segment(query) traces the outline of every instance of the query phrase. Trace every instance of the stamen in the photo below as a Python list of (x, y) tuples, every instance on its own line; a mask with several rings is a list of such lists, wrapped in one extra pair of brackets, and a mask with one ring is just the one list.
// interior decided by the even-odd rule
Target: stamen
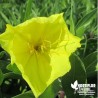
[(34, 48), (33, 44), (29, 43), (28, 42), (28, 46), (30, 54), (32, 54), (34, 52)]

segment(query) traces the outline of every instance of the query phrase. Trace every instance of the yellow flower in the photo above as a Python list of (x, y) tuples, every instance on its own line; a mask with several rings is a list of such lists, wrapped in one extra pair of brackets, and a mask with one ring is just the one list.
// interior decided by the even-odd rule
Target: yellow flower
[(11, 58), (11, 63), (15, 63), (21, 72), (23, 77), (29, 85), (35, 96), (37, 97), (44, 92), (44, 91), (53, 81), (59, 77), (63, 76), (65, 74), (70, 70), (71, 66), (70, 67), (69, 57), (73, 51), (74, 52), (79, 46), (80, 48), (80, 39), (77, 37), (72, 35), (69, 31), (63, 18), (63, 14), (54, 14), (56, 15), (52, 15), (49, 17), (41, 17), (33, 18), (22, 23), (16, 26), (7, 25), (7, 27), (6, 31), (2, 34), (0, 36), (0, 43), (3, 49), (7, 51), (10, 54)]

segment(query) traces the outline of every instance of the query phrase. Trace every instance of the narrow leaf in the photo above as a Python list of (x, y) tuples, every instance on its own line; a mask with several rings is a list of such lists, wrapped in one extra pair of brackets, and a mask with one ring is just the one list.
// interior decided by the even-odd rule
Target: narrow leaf
[(97, 60), (97, 51), (94, 52), (90, 54), (86, 57), (85, 57), (83, 61), (86, 69), (87, 74), (88, 78), (90, 76), (93, 76), (96, 72), (97, 74), (98, 69)]
[(75, 80), (76, 82), (76, 79), (79, 84), (86, 83), (86, 73), (85, 68), (83, 63), (79, 57), (77, 55), (73, 54), (74, 55), (71, 55), (70, 59), (71, 65), (71, 69), (66, 75), (62, 77), (62, 85), (67, 97), (70, 98), (84, 98), (84, 96), (79, 96), (79, 94), (74, 94), (74, 90), (71, 86), (71, 84), (74, 84)]
[(32, 0), (27, 0), (26, 10), (24, 20), (26, 20), (30, 18), (31, 11), (32, 7)]
[(16, 64), (9, 64), (8, 66), (7, 64), (7, 69), (14, 72), (16, 74), (20, 74), (21, 76), (21, 73), (17, 67)]
[(0, 10), (0, 14), (6, 23), (10, 24), (10, 22), (6, 15), (1, 11)]
[(81, 38), (84, 34), (85, 30), (84, 26), (79, 27), (76, 31), (76, 36), (80, 37)]
[(11, 98), (35, 98), (32, 92), (33, 91), (29, 91), (27, 92), (23, 93), (25, 94), (20, 94), (13, 97)]
[(70, 30), (75, 36), (75, 31), (74, 18), (73, 13), (74, 1), (72, 0), (71, 3), (71, 8), (70, 21)]
[(77, 22), (76, 29), (77, 29), (82, 26), (88, 24), (88, 21), (89, 23), (96, 14), (97, 10), (96, 8), (94, 9), (83, 17), (78, 23)]

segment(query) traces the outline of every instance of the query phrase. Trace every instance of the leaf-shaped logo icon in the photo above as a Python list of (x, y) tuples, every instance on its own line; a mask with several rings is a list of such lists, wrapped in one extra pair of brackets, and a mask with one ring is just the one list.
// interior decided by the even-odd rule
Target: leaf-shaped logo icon
[(74, 89), (76, 90), (74, 91), (78, 90), (78, 81), (76, 80), (73, 85), (71, 82), (71, 87)]

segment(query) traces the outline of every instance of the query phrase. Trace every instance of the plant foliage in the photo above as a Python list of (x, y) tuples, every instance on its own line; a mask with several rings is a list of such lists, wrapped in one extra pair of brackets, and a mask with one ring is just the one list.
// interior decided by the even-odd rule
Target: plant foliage
[[(3, 33), (6, 27), (4, 26), (7, 24), (17, 25), (18, 24), (24, 22), (24, 21), (33, 17), (42, 16), (49, 16), (52, 14), (64, 12), (64, 18), (66, 21), (70, 31), (75, 35), (81, 38), (81, 48), (78, 49), (75, 53), (70, 56), (71, 68), (70, 72), (53, 82), (39, 98), (57, 98), (58, 91), (62, 91), (61, 90), (65, 91), (66, 96), (64, 97), (69, 98), (97, 98), (97, 92), (96, 87), (95, 90), (96, 94), (93, 96), (85, 96), (73, 95), (73, 91), (70, 85), (76, 80), (77, 80), (81, 83), (93, 83), (97, 85), (97, 73), (98, 69), (97, 62), (97, 0), (0, 0), (0, 33)], [(10, 58), (8, 54), (0, 47), (0, 98), (34, 98), (34, 96), (30, 89), (30, 88), (21, 76), (21, 74), (17, 67), (18, 66), (12, 65), (10, 63)]]

